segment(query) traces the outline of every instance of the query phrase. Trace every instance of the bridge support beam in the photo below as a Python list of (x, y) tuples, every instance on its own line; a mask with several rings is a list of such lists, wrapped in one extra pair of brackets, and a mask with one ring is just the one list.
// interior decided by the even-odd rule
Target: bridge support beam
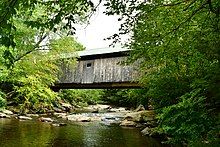
[(60, 89), (134, 89), (141, 88), (141, 85), (137, 83), (133, 82), (119, 82), (113, 83), (111, 82), (107, 83), (109, 82), (104, 82), (102, 83), (83, 83), (85, 84), (77, 83), (61, 83), (63, 84), (58, 83), (51, 87), (54, 91), (58, 91)]

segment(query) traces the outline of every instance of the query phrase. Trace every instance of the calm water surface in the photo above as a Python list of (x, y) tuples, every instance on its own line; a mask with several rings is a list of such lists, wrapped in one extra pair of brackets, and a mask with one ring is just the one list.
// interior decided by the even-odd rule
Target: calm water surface
[(155, 140), (156, 139), (146, 137), (141, 135), (140, 130), (132, 128), (123, 128), (116, 126), (106, 126), (99, 123), (70, 123), (66, 126), (60, 127), (56, 127), (52, 126), (48, 123), (44, 123), (35, 121), (22, 121), (14, 119), (0, 119), (0, 147), (61, 147), (160, 147), (162, 146), (159, 141)]

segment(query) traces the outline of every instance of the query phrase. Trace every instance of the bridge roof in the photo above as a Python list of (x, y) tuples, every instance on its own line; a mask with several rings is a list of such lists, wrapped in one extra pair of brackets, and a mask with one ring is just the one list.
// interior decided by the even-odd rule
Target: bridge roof
[(111, 54), (116, 53), (129, 51), (130, 49), (123, 48), (119, 47), (116, 47), (112, 48), (114, 47), (110, 47), (108, 48), (103, 48), (93, 49), (81, 51), (78, 52), (78, 54), (80, 57), (89, 56), (97, 55), (106, 54)]
[(60, 57), (63, 58), (80, 57), (80, 59), (91, 59), (101, 57), (106, 57), (117, 56), (123, 54), (125, 52), (127, 52), (131, 50), (129, 49), (118, 47), (110, 47), (108, 48), (101, 48), (86, 50), (80, 51), (73, 53), (61, 54)]

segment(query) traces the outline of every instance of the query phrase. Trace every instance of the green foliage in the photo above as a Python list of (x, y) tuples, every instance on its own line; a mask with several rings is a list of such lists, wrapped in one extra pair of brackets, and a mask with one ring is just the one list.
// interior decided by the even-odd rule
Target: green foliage
[(0, 109), (5, 107), (6, 105), (5, 94), (4, 93), (0, 91)]
[(18, 103), (22, 104), (20, 109), (20, 113), (26, 113), (29, 111), (38, 112), (42, 113), (48, 110), (52, 109), (52, 103), (56, 100), (57, 96), (58, 95), (47, 86), (49, 85), (46, 85), (41, 81), (42, 79), (36, 76), (33, 75), (31, 76), (21, 78), (19, 82), (21, 82), (23, 86), (16, 86), (15, 85), (14, 90), (16, 93), (16, 97), (14, 98), (17, 102)]
[(79, 0), (75, 1), (71, 0), (54, 1), (48, 0), (44, 1), (40, 0), (17, 0), (15, 1), (1, 0), (0, 5), (0, 32), (1, 36), (0, 41), (0, 45), (3, 45), (7, 47), (12, 46), (10, 47), (16, 48), (17, 44), (14, 40), (14, 32), (17, 32), (18, 28), (15, 24), (16, 18), (22, 19), (25, 23), (32, 28), (36, 28), (37, 30), (45, 32), (47, 30), (55, 32), (59, 31), (64, 30), (68, 32), (68, 34), (73, 34), (74, 30), (74, 24), (83, 20), (84, 20), (88, 12), (92, 9), (93, 5), (92, 1)]
[[(38, 112), (44, 112), (47, 110), (52, 108), (52, 103), (57, 100), (57, 94), (49, 89), (58, 79), (57, 75), (59, 71), (60, 65), (64, 60), (74, 66), (76, 62), (76, 58), (66, 58), (66, 55), (71, 54), (78, 50), (82, 50), (83, 46), (76, 42), (73, 37), (58, 37), (54, 34), (47, 31), (42, 33), (39, 32), (39, 30), (30, 28), (25, 24), (23, 20), (17, 19), (16, 24), (15, 23), (17, 30), (14, 34), (14, 40), (17, 44), (16, 48), (0, 46), (0, 53), (3, 58), (0, 58), (0, 67), (1, 71), (0, 76), (1, 84), (4, 84), (6, 86), (0, 87), (7, 93), (9, 93), (7, 98), (15, 102), (19, 105), (21, 109), (21, 113), (25, 113), (31, 110)], [(49, 37), (52, 39), (45, 41), (43, 38)], [(36, 34), (40, 34), (37, 37)]]
[(84, 47), (71, 37), (65, 36), (59, 39), (57, 39), (51, 40), (50, 46), (53, 51), (59, 51), (59, 52), (61, 51), (67, 54), (70, 53), (72, 53), (74, 48), (75, 51), (81, 51), (85, 49)]
[(172, 137), (169, 141), (169, 142), (174, 143), (178, 143), (184, 141), (189, 144), (202, 141), (203, 140), (208, 140), (209, 138), (209, 134), (214, 132), (215, 136), (213, 137), (217, 137), (217, 133), (218, 133), (220, 128), (217, 128), (216, 119), (209, 115), (209, 110), (207, 110), (206, 103), (206, 98), (202, 96), (200, 96), (201, 90), (199, 89), (186, 94), (181, 97), (179, 103), (168, 107), (163, 108), (162, 113), (158, 116), (160, 124), (158, 128), (161, 129), (167, 134), (172, 136)]
[(100, 102), (101, 98), (103, 94), (103, 91), (101, 90), (61, 90), (59, 93), (59, 95), (63, 100), (68, 102), (76, 106), (78, 105), (83, 106), (85, 106), (89, 104), (95, 104), (99, 102)]
[[(7, 81), (14, 83), (19, 83), (14, 87), (13, 92), (16, 97), (16, 101), (21, 104), (22, 113), (29, 109), (35, 111), (44, 112), (44, 110), (52, 108), (52, 104), (57, 96), (57, 94), (51, 90), (49, 86), (53, 85), (57, 80), (57, 74), (59, 70), (59, 64), (63, 60), (59, 58), (59, 54), (62, 54), (75, 51), (76, 41), (69, 37), (64, 38), (52, 41), (53, 44), (50, 47), (50, 51), (46, 52), (47, 53), (38, 51), (28, 54), (24, 57), (18, 61), (16, 63), (10, 70), (11, 77)], [(65, 61), (70, 61), (73, 66), (76, 62), (76, 58), (70, 59)], [(62, 49), (65, 47), (66, 50)], [(59, 48), (56, 46), (58, 44)]]
[(104, 93), (102, 97), (102, 100), (114, 105), (119, 106), (123, 106), (136, 108), (137, 106), (141, 104), (145, 106), (147, 109), (148, 105), (148, 97), (146, 95), (147, 90), (145, 89), (129, 89), (131, 90), (124, 89), (126, 90), (120, 89), (110, 89), (108, 90), (104, 90)]
[[(220, 44), (220, 0), (194, 0), (185, 1), (173, 0), (169, 1), (165, 0), (143, 1), (132, 2), (128, 0), (123, 1), (117, 0), (113, 1), (107, 0), (106, 5), (108, 10), (106, 14), (122, 14), (120, 19), (123, 23), (120, 29), (120, 34), (132, 34), (130, 41), (124, 45), (133, 50), (130, 57), (129, 61), (138, 61), (140, 64), (140, 70), (141, 76), (139, 80), (142, 84), (148, 87), (147, 96), (151, 98), (155, 108), (161, 108), (158, 112), (160, 120), (158, 130), (161, 129), (173, 137), (172, 142), (186, 142), (192, 144), (195, 142), (207, 140), (209, 134), (214, 140), (217, 134), (213, 131), (219, 124), (219, 118), (220, 94), (219, 76), (220, 70), (220, 54), (219, 50)], [(120, 39), (119, 35), (114, 35), (111, 37), (116, 41)]]

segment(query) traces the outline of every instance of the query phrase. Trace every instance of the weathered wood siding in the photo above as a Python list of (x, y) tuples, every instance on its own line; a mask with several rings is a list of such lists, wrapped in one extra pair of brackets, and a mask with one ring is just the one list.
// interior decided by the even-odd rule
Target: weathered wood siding
[(114, 82), (131, 82), (136, 79), (138, 74), (134, 67), (130, 65), (129, 66), (123, 65), (120, 63), (126, 59), (126, 57), (110, 57), (112, 58), (107, 58), (88, 60), (79, 60), (77, 66), (74, 68), (69, 65), (65, 65), (65, 64), (61, 67), (63, 72), (59, 77), (59, 83), (72, 83), (89, 84), (93, 83)]

